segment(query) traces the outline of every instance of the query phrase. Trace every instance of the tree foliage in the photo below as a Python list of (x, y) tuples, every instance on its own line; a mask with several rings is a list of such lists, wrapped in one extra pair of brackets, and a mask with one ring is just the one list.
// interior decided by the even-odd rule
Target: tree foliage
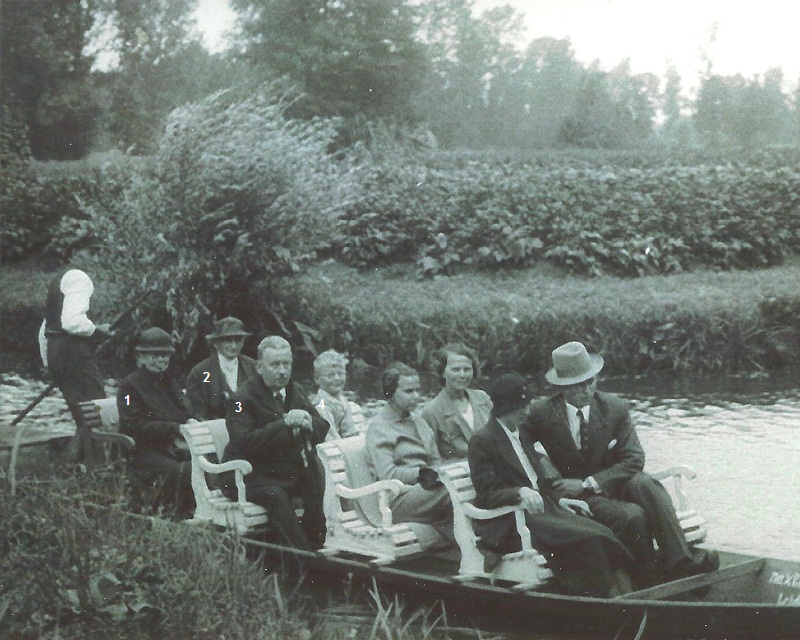
[(152, 171), (143, 172), (104, 222), (105, 256), (99, 256), (104, 263), (118, 265), (118, 277), (130, 283), (131, 291), (155, 284), (164, 292), (174, 331), (182, 336), (187, 353), (212, 316), (237, 315), (254, 331), (264, 331), (270, 311), (275, 311), (270, 286), (277, 276), (294, 272), (326, 244), (336, 217), (354, 190), (347, 170), (327, 153), (336, 131), (328, 121), (299, 122), (287, 119), (285, 113), (292, 100), (276, 83), (258, 87), (225, 91), (175, 110), (170, 116)]
[(240, 13), (239, 45), (249, 61), (273, 77), (287, 76), (305, 93), (305, 99), (298, 105), (306, 115), (405, 119), (408, 115), (409, 105), (426, 71), (427, 64), (423, 49), (415, 38), (415, 9), (405, 0), (233, 0), (232, 4)]
[(3, 68), (0, 77), (0, 97), (8, 115), (26, 129), (33, 157), (41, 159), (76, 159), (84, 156), (91, 146), (98, 107), (88, 81), (92, 60), (84, 54), (86, 35), (93, 21), (89, 5), (81, 0), (4, 0), (0, 9), (0, 56)]

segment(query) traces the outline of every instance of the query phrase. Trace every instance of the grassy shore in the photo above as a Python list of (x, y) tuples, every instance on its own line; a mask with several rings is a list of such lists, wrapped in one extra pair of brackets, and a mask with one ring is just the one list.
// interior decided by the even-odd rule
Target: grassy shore
[[(779, 267), (749, 271), (706, 271), (629, 279), (610, 277), (576, 277), (548, 267), (494, 274), (472, 273), (421, 281), (407, 267), (398, 266), (361, 272), (330, 262), (279, 283), (285, 314), (316, 329), (318, 347), (334, 347), (377, 367), (397, 358), (426, 368), (431, 352), (448, 341), (461, 340), (478, 348), (487, 368), (510, 367), (532, 374), (546, 370), (551, 349), (563, 342), (576, 338), (607, 357), (607, 371), (616, 374), (640, 374), (661, 371), (723, 372), (755, 371), (781, 365), (793, 356), (800, 334), (800, 261)], [(28, 266), (0, 269), (3, 348), (34, 354), (36, 333), (49, 274)], [(93, 309), (103, 316), (112, 316), (120, 295), (111, 284), (100, 279)]]
[(663, 370), (736, 372), (778, 366), (790, 355), (799, 326), (792, 311), (799, 305), (800, 263), (756, 271), (700, 272), (632, 279), (572, 277), (546, 267), (494, 275), (477, 273), (419, 281), (401, 268), (360, 272), (330, 263), (285, 283), (284, 291), (289, 312), (319, 330), (322, 343), (342, 349), (375, 365), (399, 358), (424, 367), (432, 350), (451, 340), (462, 340), (477, 347), (488, 367), (507, 366), (533, 374), (548, 368), (551, 349), (567, 340), (578, 339), (606, 356), (609, 373), (636, 374)]

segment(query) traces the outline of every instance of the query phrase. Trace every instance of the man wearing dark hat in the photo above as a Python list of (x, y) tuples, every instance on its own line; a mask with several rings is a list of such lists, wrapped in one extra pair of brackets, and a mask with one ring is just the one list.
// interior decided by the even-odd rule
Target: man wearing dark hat
[(227, 317), (218, 321), (213, 332), (205, 337), (212, 344), (212, 354), (193, 368), (187, 378), (187, 398), (190, 404), (192, 416), (198, 420), (207, 420), (225, 418), (230, 400), (238, 388), (257, 375), (255, 360), (241, 354), (245, 338), (251, 334), (244, 330), (243, 322), (234, 317)]
[(167, 505), (174, 506), (179, 514), (188, 515), (195, 504), (191, 484), (191, 466), (188, 449), (177, 444), (183, 441), (179, 429), (180, 425), (191, 421), (187, 404), (180, 386), (167, 372), (174, 349), (169, 334), (159, 328), (150, 328), (140, 333), (135, 350), (138, 369), (121, 383), (117, 396), (117, 402), (120, 418), (120, 430), (134, 438), (136, 444), (131, 467), (138, 480), (147, 485), (159, 484), (158, 499)]
[[(590, 519), (589, 507), (581, 500), (555, 497), (551, 486), (561, 478), (548, 462), (534, 447), (534, 441), (520, 428), (525, 423), (529, 398), (527, 393), (528, 381), (519, 375), (509, 374), (500, 377), (490, 386), (489, 395), (494, 405), (488, 423), (473, 435), (469, 442), (468, 457), (472, 480), (476, 491), (475, 507), (492, 508), (518, 504), (524, 507), (532, 543), (540, 552), (549, 557), (549, 564), (556, 577), (571, 594), (595, 597), (610, 597), (631, 590), (625, 569), (633, 564), (633, 558), (608, 528)], [(486, 557), (486, 570), (490, 571), (503, 554), (518, 550), (521, 546), (512, 513), (499, 518), (474, 524), (475, 531), (481, 538), (480, 547)]]
[(546, 380), (560, 391), (554, 395), (531, 403), (526, 429), (531, 438), (540, 441), (563, 478), (553, 485), (557, 496), (584, 499), (591, 509), (594, 519), (610, 528), (635, 556), (642, 578), (647, 582), (657, 568), (653, 537), (658, 541), (660, 561), (658, 569), (670, 578), (686, 576), (715, 570), (720, 564), (715, 552), (699, 552), (696, 557), (688, 546), (670, 497), (662, 485), (643, 471), (645, 455), (633, 425), (627, 403), (612, 394), (598, 392), (596, 377), (605, 364), (602, 356), (588, 353), (582, 342), (569, 342), (552, 351), (553, 366), (546, 374)]

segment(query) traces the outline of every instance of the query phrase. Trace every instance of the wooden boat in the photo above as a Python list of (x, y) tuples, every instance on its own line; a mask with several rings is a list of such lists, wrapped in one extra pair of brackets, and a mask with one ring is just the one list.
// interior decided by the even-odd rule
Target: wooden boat
[(512, 587), (454, 580), (459, 563), (452, 559), (428, 556), (407, 557), (382, 566), (354, 556), (331, 556), (291, 549), (269, 542), (248, 539), (247, 544), (273, 561), (301, 566), (308, 574), (307, 581), (332, 589), (346, 581), (368, 586), (375, 584), (383, 591), (400, 596), (410, 606), (431, 606), (442, 603), (448, 623), (499, 632), (512, 632), (535, 638), (631, 638), (676, 639), (680, 638), (770, 640), (800, 638), (800, 563), (720, 551), (721, 568), (713, 573), (678, 580), (609, 600), (564, 595), (552, 588), (521, 590)]
[[(272, 563), (303, 570), (307, 584), (325, 590), (340, 587), (343, 582), (379, 587), (383, 592), (400, 596), (410, 606), (443, 606), (448, 623), (501, 632), (516, 632), (531, 638), (668, 638), (788, 640), (800, 637), (800, 562), (720, 551), (721, 567), (715, 572), (675, 580), (611, 599), (565, 595), (542, 563), (541, 556), (523, 540), (523, 551), (504, 557), (503, 562), (523, 568), (489, 575), (471, 568), (468, 557), (474, 536), (467, 518), (483, 518), (470, 503), (474, 494), (468, 472), (460, 462), (439, 469), (453, 501), (458, 552), (447, 555), (425, 553), (420, 543), (426, 532), (412, 523), (393, 524), (387, 504), (393, 481), (373, 481), (357, 477), (362, 473), (363, 441), (357, 436), (317, 447), (326, 472), (325, 508), (328, 530), (325, 548), (315, 553), (286, 547), (271, 540), (265, 510), (244, 500), (243, 476), (249, 471), (247, 462), (216, 464), (208, 458), (212, 453), (220, 457), (229, 436), (223, 420), (184, 425), (181, 429), (192, 455), (194, 488), (197, 505), (194, 521), (243, 533), (246, 546)], [(688, 541), (703, 542), (705, 521), (689, 508), (679, 482), (688, 469), (678, 466), (653, 477), (676, 479), (678, 513)], [(239, 502), (229, 500), (208, 485), (205, 477), (224, 471), (235, 471), (240, 489)], [(352, 507), (366, 496), (374, 497), (376, 509), (373, 514)], [(94, 401), (98, 405), (113, 413), (112, 403)], [(517, 518), (518, 526), (524, 527), (524, 518)]]

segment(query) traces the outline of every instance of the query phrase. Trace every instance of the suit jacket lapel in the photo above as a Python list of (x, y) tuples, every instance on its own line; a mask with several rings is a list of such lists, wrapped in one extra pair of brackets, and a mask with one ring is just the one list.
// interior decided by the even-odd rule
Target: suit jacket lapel
[(497, 446), (497, 450), (510, 467), (515, 471), (524, 484), (528, 484), (528, 477), (524, 470), (514, 449), (507, 435), (499, 423), (496, 418), (490, 418), (490, 423), (493, 437)]
[(471, 438), (472, 432), (461, 413), (459, 412), (455, 403), (446, 391), (444, 389), (443, 394), (442, 412), (445, 419), (452, 417), (455, 421), (462, 434), (467, 441)]
[(607, 426), (607, 422), (605, 416), (600, 409), (595, 396), (590, 405), (590, 412), (588, 426), (588, 462), (593, 465), (598, 464), (604, 452), (603, 441), (603, 435)]

